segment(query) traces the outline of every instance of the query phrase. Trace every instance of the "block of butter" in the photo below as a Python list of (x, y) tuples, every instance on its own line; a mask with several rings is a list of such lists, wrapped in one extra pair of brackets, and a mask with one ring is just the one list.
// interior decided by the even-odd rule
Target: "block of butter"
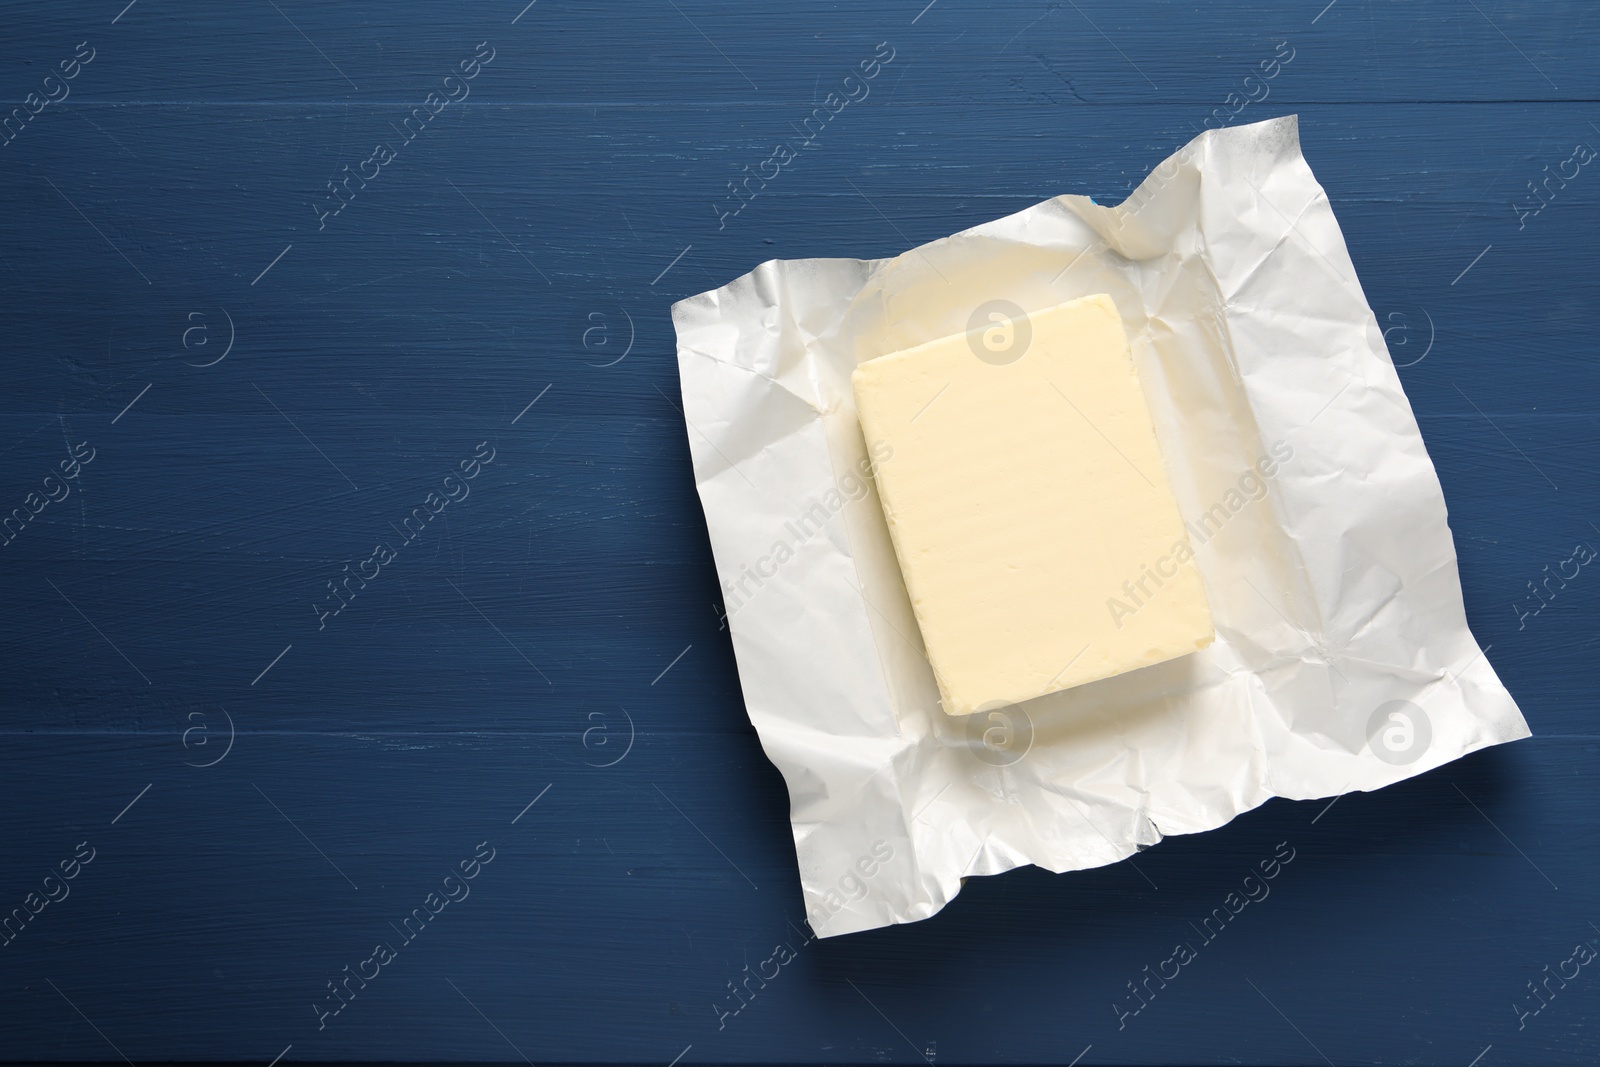
[(966, 716), (1183, 656), (1209, 645), (1214, 635), (1211, 615), (1120, 317), (1110, 297), (1097, 294), (1030, 314), (1003, 300), (981, 306), (969, 331), (861, 363), (852, 376), (860, 423), (873, 455), (888, 455), (877, 470), (877, 487), (902, 573), (947, 713)]

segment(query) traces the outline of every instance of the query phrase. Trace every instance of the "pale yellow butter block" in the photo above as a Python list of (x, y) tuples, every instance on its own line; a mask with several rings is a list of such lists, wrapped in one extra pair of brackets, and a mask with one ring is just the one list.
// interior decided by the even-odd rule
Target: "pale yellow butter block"
[(1214, 637), (1212, 617), (1120, 318), (1110, 297), (1096, 294), (1023, 317), (986, 307), (981, 328), (865, 362), (852, 375), (860, 422), (873, 455), (886, 454), (876, 474), (880, 499), (946, 713), (962, 715), (1024, 700), (1165, 661), (1206, 647)]

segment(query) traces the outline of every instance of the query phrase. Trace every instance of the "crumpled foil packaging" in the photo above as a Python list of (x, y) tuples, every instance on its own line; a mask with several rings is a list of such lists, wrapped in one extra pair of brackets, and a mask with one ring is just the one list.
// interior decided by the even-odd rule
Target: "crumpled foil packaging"
[[(749, 717), (790, 790), (792, 827), (810, 925), (824, 937), (931, 917), (958, 893), (963, 878), (1034, 864), (1059, 873), (1118, 862), (1167, 835), (1208, 831), (1275, 796), (1304, 800), (1384, 787), (1488, 746), (1529, 736), (1522, 716), (1468, 629), (1442, 489), (1325, 194), (1301, 155), (1294, 116), (1201, 135), (1154, 170), (1124, 204), (1105, 208), (1082, 196), (1061, 196), (889, 259), (770, 261), (725, 286), (674, 305), (686, 427)], [(1216, 642), (1199, 653), (983, 715), (954, 718), (943, 714), (875, 492), (849, 380), (859, 362), (968, 329), (976, 308), (996, 300), (1030, 312), (1092, 293), (1109, 293), (1122, 316), (1217, 626)]]

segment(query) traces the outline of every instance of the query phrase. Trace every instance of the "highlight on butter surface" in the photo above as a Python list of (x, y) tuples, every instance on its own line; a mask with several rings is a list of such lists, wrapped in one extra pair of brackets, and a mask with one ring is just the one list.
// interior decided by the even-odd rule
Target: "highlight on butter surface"
[(1209, 645), (1213, 637), (1212, 618), (1120, 317), (1109, 295), (1098, 293), (1029, 315), (1005, 300), (988, 301), (975, 315), (971, 330), (862, 363), (851, 376), (859, 417), (869, 449), (893, 456), (877, 469), (878, 494), (946, 713), (967, 716), (1176, 658)]

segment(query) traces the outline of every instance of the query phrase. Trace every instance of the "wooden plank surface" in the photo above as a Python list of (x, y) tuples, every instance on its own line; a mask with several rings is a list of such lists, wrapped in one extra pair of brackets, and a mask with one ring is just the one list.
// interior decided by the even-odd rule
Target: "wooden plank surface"
[[(24, 3), (2, 0), (0, 97), (15, 116), (0, 145), (0, 512), (21, 506), (78, 446), (77, 478), (2, 546), (0, 908), (31, 916), (0, 950), (0, 1059), (753, 1063), (1590, 1063), (1600, 1056), (1600, 978), (1566, 960), (1600, 942), (1596, 820), (1596, 576), (1583, 572), (1534, 615), (1528, 587), (1584, 544), (1600, 545), (1595, 163), (1550, 186), (1536, 215), (1528, 186), (1600, 139), (1600, 14), (1584, 2), (1042, 3), (535, 3)], [(973, 881), (939, 917), (911, 926), (807, 943), (784, 787), (746, 720), (679, 412), (670, 304), (774, 258), (887, 255), (1066, 192), (1114, 202), (1274, 58), (1292, 54), (1235, 122), (1293, 113), (1391, 348), (1447, 494), (1470, 622), (1536, 735), (1334, 807), (1274, 801), (1212, 834), (1169, 839), (1130, 863), (1058, 877), (1031, 869)], [(894, 58), (782, 178), (721, 226), (728, 184), (765, 157), (883, 41)], [(1271, 890), (1150, 999), (1131, 991), (1281, 841), (1294, 853)], [(347, 604), (327, 590), (485, 448), (494, 458)], [(465, 862), (473, 876), (410, 940), (396, 928)], [(728, 990), (781, 943), (796, 956), (743, 1007)], [(362, 167), (380, 142), (399, 147), (334, 215), (326, 184)], [(465, 97), (412, 121), (431, 92)], [(383, 940), (402, 947), (390, 963), (365, 963)]]

